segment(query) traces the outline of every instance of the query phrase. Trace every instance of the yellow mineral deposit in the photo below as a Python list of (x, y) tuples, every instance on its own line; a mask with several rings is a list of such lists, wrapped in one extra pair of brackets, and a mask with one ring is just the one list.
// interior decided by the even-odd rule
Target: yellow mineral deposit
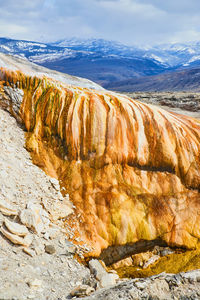
[[(141, 103), (125, 96), (106, 91), (97, 91), (65, 85), (47, 78), (28, 77), (21, 73), (8, 71), (1, 68), (1, 94), (5, 86), (16, 87), (23, 90), (24, 95), (20, 110), (19, 115), (27, 130), (27, 148), (31, 151), (34, 162), (44, 169), (46, 173), (58, 179), (67, 192), (76, 207), (76, 215), (81, 214), (80, 231), (81, 237), (94, 248), (92, 255), (97, 256), (106, 248), (110, 246), (124, 245), (144, 240), (152, 240), (159, 239), (171, 246), (185, 247), (190, 249), (195, 248), (200, 237), (200, 122), (194, 119), (173, 113), (167, 112), (154, 106)], [(12, 103), (8, 108), (12, 113)]]

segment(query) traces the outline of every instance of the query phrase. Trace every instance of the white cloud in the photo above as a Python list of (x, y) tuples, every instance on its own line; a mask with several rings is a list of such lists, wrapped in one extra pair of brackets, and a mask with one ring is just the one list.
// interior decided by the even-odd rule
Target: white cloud
[(152, 44), (170, 42), (178, 42), (199, 39), (200, 33), (200, 0), (170, 0), (166, 1), (154, 0), (36, 0), (32, 1), (28, 0), (8, 0), (4, 1), (0, 0), (0, 36), (9, 36), (13, 38), (21, 38), (33, 40), (57, 40), (62, 38), (75, 36), (80, 37), (98, 37), (115, 40), (130, 44)]
[(8, 24), (2, 23), (0, 20), (0, 27), (2, 32), (5, 32), (4, 36), (16, 35), (22, 34), (23, 35), (27, 33), (27, 29), (25, 27), (14, 24)]

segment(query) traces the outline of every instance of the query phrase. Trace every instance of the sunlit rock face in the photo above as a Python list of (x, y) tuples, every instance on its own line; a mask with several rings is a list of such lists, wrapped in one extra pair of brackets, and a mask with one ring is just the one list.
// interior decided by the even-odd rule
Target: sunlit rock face
[(31, 151), (34, 162), (44, 169), (49, 175), (58, 178), (76, 207), (77, 221), (78, 230), (81, 238), (92, 246), (94, 250), (91, 254), (98, 256), (103, 250), (110, 246), (124, 245), (144, 240), (161, 240), (172, 246), (180, 246), (194, 249), (200, 236), (200, 122), (191, 118), (167, 112), (156, 107), (135, 101), (127, 97), (106, 91), (97, 91), (83, 88), (64, 85), (50, 79), (25, 76), (24, 73), (7, 71), (5, 68), (1, 68), (0, 76), (1, 80), (0, 105), (8, 110), (24, 123), (27, 130), (27, 148)]

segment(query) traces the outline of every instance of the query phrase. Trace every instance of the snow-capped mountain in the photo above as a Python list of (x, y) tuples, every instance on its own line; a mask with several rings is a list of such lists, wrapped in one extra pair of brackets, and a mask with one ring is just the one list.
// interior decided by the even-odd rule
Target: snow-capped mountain
[(189, 43), (183, 44), (179, 43), (175, 44), (169, 44), (161, 45), (153, 47), (146, 52), (146, 57), (151, 58), (153, 55), (154, 59), (156, 55), (157, 59), (158, 60), (159, 60), (166, 64), (167, 64), (172, 67), (182, 67), (191, 66), (191, 63), (198, 62), (199, 65), (200, 47), (200, 42), (192, 42), (194, 43)]
[(66, 47), (73, 50), (80, 51), (90, 52), (91, 53), (95, 53), (107, 56), (122, 57), (130, 58), (137, 57), (142, 57), (141, 49), (140, 48), (127, 46), (121, 43), (114, 41), (109, 41), (102, 39), (84, 39), (70, 38), (72, 39), (63, 40), (53, 43), (52, 42), (52, 46)]
[(73, 75), (87, 78), (97, 82), (103, 85), (111, 81), (117, 81), (129, 78), (158, 74), (166, 70), (166, 66), (154, 58), (144, 57), (139, 49), (131, 47), (129, 47), (119, 43), (100, 39), (91, 39), (87, 40), (79, 39), (71, 39), (49, 44), (25, 41), (6, 39), (8, 38), (0, 38), (0, 51), (4, 53), (25, 57), (30, 61), (52, 69)]
[(186, 64), (191, 60), (194, 61), (196, 56), (200, 55), (200, 42), (196, 42), (184, 44), (179, 43), (169, 44), (165, 44), (157, 46), (151, 47), (133, 47), (124, 45), (118, 42), (112, 41), (108, 41), (101, 39), (81, 39), (71, 38), (73, 39), (64, 40), (53, 43), (52, 45), (63, 47), (66, 47), (73, 50), (85, 51), (89, 51), (99, 53), (103, 53), (106, 55), (114, 55), (122, 57), (147, 57), (166, 65), (173, 67)]
[(0, 38), (0, 52), (17, 56), (23, 57), (30, 61), (46, 67), (72, 75), (84, 77), (92, 80), (106, 86), (110, 83), (117, 82), (129, 79), (155, 75), (168, 71), (173, 71), (187, 68), (200, 66), (200, 42), (196, 42), (185, 44), (168, 44), (151, 47), (137, 47), (124, 45), (118, 42), (99, 39), (77, 39), (75, 38), (62, 40), (52, 43), (40, 43), (31, 41), (17, 40), (6, 38)]
[[(142, 59), (143, 53), (141, 53), (141, 49), (137, 48), (130, 47), (117, 42), (112, 41), (108, 41), (101, 39), (79, 39), (73, 38), (68, 40), (64, 40), (49, 44), (20, 40), (14, 40), (6, 38), (0, 38), (0, 51), (2, 52), (26, 57), (30, 60), (43, 63), (45, 61), (51, 61), (64, 58), (73, 58), (77, 57), (84, 56), (108, 57), (123, 58), (138, 58)], [(153, 60), (157, 60), (153, 58)]]
[(34, 42), (30, 41), (18, 40), (14, 40), (6, 38), (0, 38), (0, 52), (2, 52), (6, 54), (10, 54), (26, 58), (32, 62), (41, 63), (45, 61), (50, 61), (59, 59), (63, 57), (73, 57), (75, 54), (72, 50), (62, 47), (55, 46), (48, 44)]
[(190, 66), (191, 63), (198, 62), (199, 65), (200, 49), (200, 42), (194, 42), (183, 44), (184, 43), (165, 44), (152, 47), (133, 47), (124, 45), (118, 42), (111, 41), (107, 41), (102, 39), (79, 39), (74, 38), (70, 39), (59, 41), (52, 44), (52, 46), (66, 47), (69, 49), (79, 51), (88, 51), (97, 53), (101, 53), (102, 55), (128, 58), (138, 57), (151, 59), (161, 64), (167, 68), (169, 67), (175, 68), (183, 66), (183, 67)]
[(159, 64), (165, 65), (165, 67), (169, 67), (188, 66), (196, 61), (199, 61), (200, 53), (200, 42), (196, 42), (184, 44), (167, 44), (151, 47), (131, 47), (118, 42), (101, 39), (81, 39), (73, 38), (59, 41), (52, 43), (41, 43), (29, 41), (8, 39), (9, 38), (0, 38), (0, 51), (6, 53), (23, 56), (30, 60), (38, 63), (42, 63), (46, 61), (54, 61), (58, 59), (68, 58), (85, 57), (83, 56), (90, 57), (95, 55), (98, 57), (107, 57), (133, 59), (133, 58), (142, 59), (150, 59)]

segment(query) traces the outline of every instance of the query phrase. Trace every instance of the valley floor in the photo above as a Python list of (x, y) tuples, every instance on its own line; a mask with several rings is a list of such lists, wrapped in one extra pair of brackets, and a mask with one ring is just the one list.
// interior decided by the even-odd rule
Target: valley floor
[(128, 96), (136, 100), (150, 104), (152, 104), (160, 107), (168, 111), (169, 111), (189, 116), (195, 118), (200, 119), (200, 93), (188, 92), (132, 92), (128, 93), (124, 93)]

